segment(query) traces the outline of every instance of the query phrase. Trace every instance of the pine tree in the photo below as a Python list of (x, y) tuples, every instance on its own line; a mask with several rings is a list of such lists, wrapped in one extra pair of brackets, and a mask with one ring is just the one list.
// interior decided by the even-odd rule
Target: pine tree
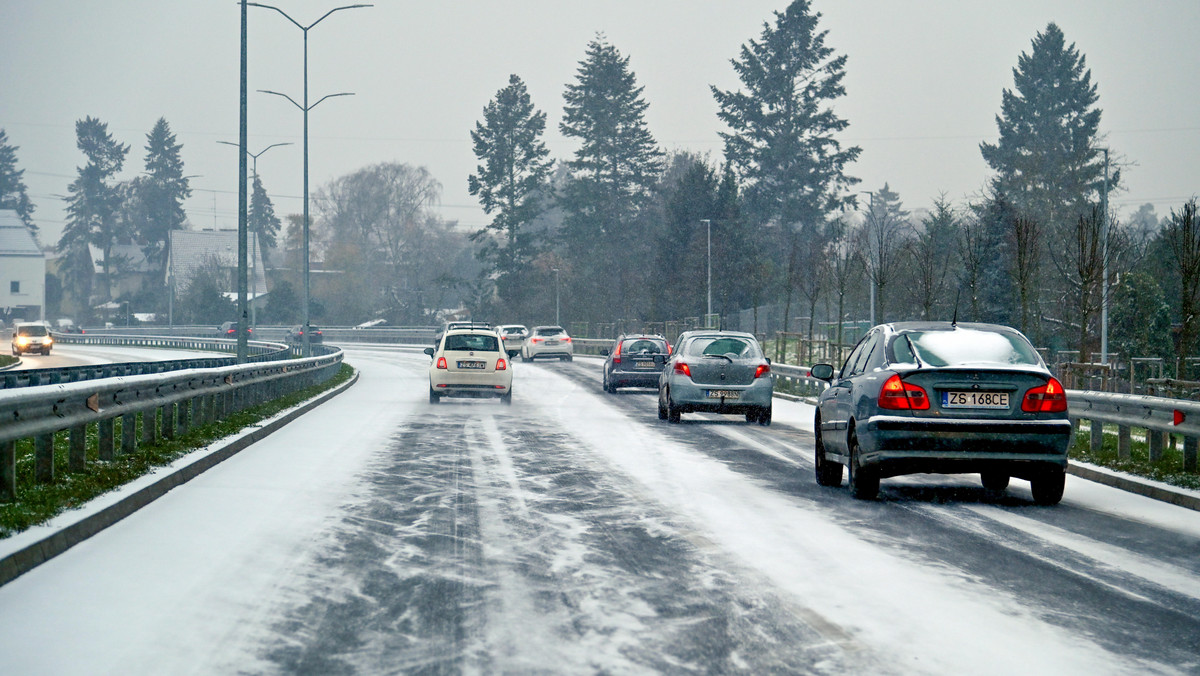
[(139, 197), (144, 206), (145, 218), (140, 225), (138, 237), (143, 243), (149, 261), (159, 267), (165, 264), (167, 239), (170, 231), (184, 228), (185, 218), (183, 202), (192, 195), (188, 178), (183, 175), (182, 145), (176, 142), (176, 138), (165, 119), (160, 118), (147, 136), (145, 163), (146, 173), (138, 183)]
[(109, 182), (121, 169), (129, 147), (118, 143), (109, 135), (106, 124), (95, 118), (88, 117), (76, 123), (77, 146), (85, 155), (88, 161), (68, 188), (67, 222), (56, 248), (60, 252), (65, 254), (63, 268), (65, 290), (82, 302), (89, 303), (92, 290), (93, 264), (88, 247), (89, 242), (101, 249), (105, 274), (104, 300), (109, 298), (108, 282), (111, 270), (109, 255), (118, 235), (118, 211), (121, 193)]
[(26, 187), (23, 181), (24, 170), (18, 169), (16, 153), (19, 147), (10, 145), (5, 130), (0, 127), (0, 209), (14, 210), (27, 228), (36, 234), (38, 229), (31, 218), (35, 208), (28, 196)]
[(468, 179), (470, 194), (478, 197), (485, 213), (493, 216), (492, 222), (471, 235), (472, 241), (483, 242), (477, 256), (485, 265), (484, 274), (493, 274), (502, 298), (518, 307), (524, 307), (523, 286), (516, 278), (525, 273), (537, 255), (540, 245), (531, 229), (532, 224), (548, 206), (549, 178), (552, 162), (542, 138), (546, 121), (545, 113), (534, 108), (524, 83), (517, 75), (511, 74), (508, 86), (500, 90), (484, 110), (484, 119), (470, 132), (475, 154), (481, 163)]
[(248, 219), (248, 228), (250, 232), (256, 233), (260, 245), (264, 248), (274, 248), (277, 244), (276, 236), (282, 225), (274, 210), (273, 204), (264, 188), (260, 176), (256, 175), (253, 178), (253, 188), (250, 203), (250, 211)]
[[(1080, 215), (1087, 215), (1089, 201), (1096, 201), (1102, 191), (1104, 163), (1102, 149), (1097, 145), (1101, 110), (1095, 107), (1098, 96), (1084, 57), (1073, 44), (1067, 47), (1063, 31), (1053, 22), (1032, 41), (1032, 53), (1022, 53), (1013, 72), (1015, 90), (1003, 90), (1001, 114), (996, 117), (999, 134), (997, 144), (980, 143), (983, 160), (998, 174), (992, 180), (992, 189), (1007, 196), (1022, 216), (1035, 219), (1053, 232), (1072, 227)], [(1120, 175), (1118, 170), (1109, 177), (1109, 191), (1119, 187)]]
[(566, 214), (563, 234), (568, 258), (574, 274), (567, 277), (577, 286), (597, 290), (588, 296), (595, 313), (610, 317), (617, 313), (624, 315), (635, 310), (630, 293), (639, 260), (651, 257), (654, 243), (639, 235), (636, 227), (662, 169), (662, 154), (645, 124), (644, 115), (648, 105), (629, 67), (629, 57), (624, 57), (600, 35), (588, 45), (585, 60), (580, 62), (576, 82), (568, 85), (565, 92), (564, 119), (559, 127), (563, 135), (579, 139), (583, 143), (568, 166), (573, 173), (562, 202)]

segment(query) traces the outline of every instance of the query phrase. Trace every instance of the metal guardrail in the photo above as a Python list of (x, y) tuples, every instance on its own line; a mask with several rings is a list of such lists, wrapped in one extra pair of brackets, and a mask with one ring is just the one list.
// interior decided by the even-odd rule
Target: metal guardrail
[(1172, 435), (1181, 435), (1183, 439), (1183, 470), (1190, 472), (1197, 472), (1197, 450), (1200, 446), (1200, 402), (1149, 396), (1075, 390), (1067, 390), (1069, 414), (1073, 421), (1088, 420), (1091, 424), (1091, 446), (1094, 451), (1102, 445), (1104, 424), (1118, 426), (1118, 455), (1124, 459), (1130, 456), (1132, 429), (1146, 429), (1150, 461), (1160, 460)]
[[(85, 470), (87, 431), (91, 424), (97, 427), (99, 460), (112, 460), (118, 452), (126, 454), (136, 451), (139, 437), (143, 444), (184, 434), (191, 427), (214, 422), (246, 408), (330, 379), (339, 369), (344, 357), (340, 349), (330, 349), (328, 354), (302, 359), (279, 360), (208, 368), (194, 368), (160, 374), (135, 375), (0, 391), (0, 496), (0, 500), (13, 500), (16, 495), (16, 442), (22, 439), (34, 439), (34, 481), (47, 482), (54, 481), (54, 434), (69, 429), (68, 468), (73, 472)], [(118, 446), (114, 432), (116, 419), (121, 419), (121, 439)]]
[[(367, 342), (409, 344), (431, 344), (438, 331), (437, 327), (373, 327), (367, 328), (318, 326), (325, 342)], [(199, 336), (216, 337), (216, 327), (205, 325), (179, 326), (159, 326), (121, 327), (110, 329), (87, 329), (86, 337), (101, 335), (162, 336), (193, 337)], [(286, 340), (289, 326), (272, 326), (260, 325), (253, 328), (253, 337), (261, 340), (282, 342)], [(80, 334), (66, 334), (76, 336)]]

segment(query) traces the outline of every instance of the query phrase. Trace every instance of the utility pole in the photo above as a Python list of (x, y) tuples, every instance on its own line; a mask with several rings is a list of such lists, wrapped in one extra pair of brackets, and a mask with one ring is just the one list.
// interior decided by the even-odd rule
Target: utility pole
[(1102, 148), (1104, 155), (1104, 178), (1102, 198), (1102, 266), (1103, 270), (1102, 275), (1101, 348), (1101, 364), (1108, 364), (1108, 319), (1109, 297), (1109, 276), (1108, 229), (1109, 224), (1108, 203), (1109, 148)]

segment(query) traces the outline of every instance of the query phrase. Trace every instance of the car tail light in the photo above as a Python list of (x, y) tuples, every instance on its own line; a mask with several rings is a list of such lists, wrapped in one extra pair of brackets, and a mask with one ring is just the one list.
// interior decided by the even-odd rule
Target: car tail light
[(444, 357), (439, 357), (435, 368), (442, 369), (448, 369), (446, 358)]
[(566, 336), (562, 338), (563, 342), (565, 342), (569, 343), (573, 340), (568, 336)]
[(674, 366), (674, 373), (684, 375), (691, 378), (690, 368), (688, 364), (683, 362), (677, 362)]
[(539, 343), (544, 341), (544, 338), (535, 337), (531, 339), (531, 342), (535, 343)]
[(770, 374), (771, 370), (770, 365), (765, 363), (760, 365), (756, 368), (755, 377), (756, 379)]
[(668, 341), (667, 346), (667, 353), (669, 357), (673, 352), (673, 348), (672, 346)]
[(1068, 410), (1068, 406), (1063, 385), (1055, 378), (1051, 377), (1045, 385), (1027, 390), (1022, 402), (1022, 410), (1026, 412), (1064, 412)]
[(621, 363), (621, 358), (620, 356), (621, 352), (621, 348), (622, 342), (618, 341), (616, 348), (613, 354), (613, 361), (615, 365)]
[(498, 358), (495, 367), (495, 371), (502, 371), (507, 369), (507, 364), (505, 359), (501, 357), (502, 358)]
[(879, 408), (897, 410), (925, 410), (929, 408), (929, 401), (926, 391), (919, 386), (902, 381), (898, 374), (894, 374), (886, 381), (881, 389), (878, 400)]

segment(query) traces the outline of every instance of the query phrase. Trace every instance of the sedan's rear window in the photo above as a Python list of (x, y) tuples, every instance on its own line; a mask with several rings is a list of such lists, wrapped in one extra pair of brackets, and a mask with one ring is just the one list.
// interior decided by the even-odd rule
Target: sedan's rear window
[(537, 329), (536, 333), (539, 335), (546, 336), (557, 335), (565, 333), (564, 329), (557, 327), (553, 327), (549, 328), (543, 328)]
[(658, 354), (664, 354), (667, 352), (665, 342), (645, 339), (636, 339), (623, 342), (621, 350), (623, 354), (637, 354), (641, 353)]
[(448, 351), (498, 351), (498, 338), (493, 334), (455, 334), (446, 337), (444, 350)]
[(758, 352), (752, 343), (741, 338), (729, 337), (699, 337), (689, 343), (686, 354), (697, 356), (758, 357)]
[(964, 328), (957, 328), (952, 330), (946, 330), (904, 333), (897, 337), (892, 345), (894, 356), (898, 362), (912, 362), (914, 350), (917, 359), (923, 364), (936, 367), (985, 364), (1024, 365), (1037, 366), (1042, 363), (1035, 349), (1021, 335)]

